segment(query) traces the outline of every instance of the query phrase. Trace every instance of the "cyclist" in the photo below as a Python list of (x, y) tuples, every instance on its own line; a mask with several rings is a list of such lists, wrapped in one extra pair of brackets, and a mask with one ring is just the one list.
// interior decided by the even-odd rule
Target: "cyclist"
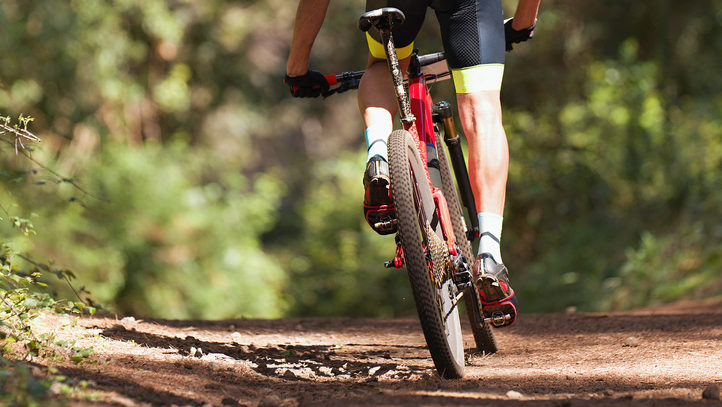
[[(535, 26), (540, 0), (519, 0), (514, 17), (505, 23), (503, 19), (501, 0), (367, 0), (366, 11), (384, 7), (395, 7), (404, 12), (407, 21), (394, 27), (392, 31), (403, 73), (407, 70), (413, 48), (413, 42), (423, 22), (428, 6), (434, 9), (438, 20), (447, 61), (452, 73), (460, 116), (469, 147), (469, 172), (477, 209), (481, 234), (478, 254), (474, 262), (473, 273), (481, 295), (483, 312), (487, 317), (499, 310), (512, 315), (509, 325), (516, 319), (518, 303), (500, 254), (500, 244), (509, 158), (508, 145), (501, 118), (500, 93), (504, 64), (504, 50), (512, 50), (512, 44), (530, 39)], [(359, 108), (366, 127), (365, 134), (368, 150), (368, 159), (363, 181), (365, 189), (364, 209), (366, 220), (381, 235), (395, 232), (393, 221), (395, 214), (389, 192), (387, 138), (392, 130), (392, 120), (398, 109), (379, 33), (373, 28), (367, 34), (369, 49), (368, 65), (359, 87), (358, 96)], [(325, 93), (330, 87), (322, 74), (309, 69), (308, 62), (312, 46), (323, 22), (330, 0), (300, 0), (297, 11), (291, 48), (287, 63), (285, 81), (295, 97), (315, 97)]]

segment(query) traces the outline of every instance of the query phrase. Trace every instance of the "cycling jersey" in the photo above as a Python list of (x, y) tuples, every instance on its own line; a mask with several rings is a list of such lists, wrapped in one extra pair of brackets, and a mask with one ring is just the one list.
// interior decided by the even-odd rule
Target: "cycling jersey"
[[(434, 8), (439, 24), (444, 48), (448, 64), (451, 69), (457, 93), (469, 93), (479, 91), (500, 89), (503, 74), (505, 50), (504, 25), (501, 0), (367, 0), (366, 11), (386, 7), (395, 7), (404, 12), (406, 19), (405, 23), (394, 26), (392, 32), (399, 59), (407, 58), (413, 50), (413, 42), (421, 27), (428, 7)], [(373, 56), (380, 59), (385, 59), (385, 54), (380, 35), (373, 27), (367, 34), (369, 49)]]

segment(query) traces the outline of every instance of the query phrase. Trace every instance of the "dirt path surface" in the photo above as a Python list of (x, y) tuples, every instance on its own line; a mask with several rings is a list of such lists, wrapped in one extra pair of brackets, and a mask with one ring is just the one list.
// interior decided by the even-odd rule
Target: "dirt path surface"
[[(87, 380), (96, 401), (79, 399), (76, 404), (146, 405), (315, 406), (363, 406), (388, 405), (411, 406), (452, 405), (497, 406), (601, 406), (644, 405), (653, 406), (720, 405), (719, 388), (722, 384), (722, 300), (627, 313), (522, 315), (515, 326), (496, 331), (501, 350), (495, 355), (468, 355), (465, 378), (448, 382), (437, 377), (416, 319), (306, 319), (205, 321), (146, 321), (98, 317), (69, 320), (47, 316), (39, 322), (40, 329), (52, 330), (58, 338), (94, 347), (93, 363), (55, 365), (63, 374), (78, 380)], [(465, 326), (465, 345), (469, 351), (474, 340)]]

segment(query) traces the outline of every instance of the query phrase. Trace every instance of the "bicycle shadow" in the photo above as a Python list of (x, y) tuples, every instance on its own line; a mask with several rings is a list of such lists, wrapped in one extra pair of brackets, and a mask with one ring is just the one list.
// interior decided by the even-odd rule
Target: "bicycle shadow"
[[(261, 346), (231, 342), (224, 342), (201, 340), (189, 335), (184, 338), (154, 334), (128, 329), (122, 325), (117, 324), (101, 331), (101, 335), (110, 339), (135, 343), (142, 346), (153, 348), (169, 349), (181, 356), (190, 357), (200, 362), (215, 362), (230, 359), (243, 362), (257, 373), (264, 376), (303, 381), (325, 378), (368, 379), (384, 376), (389, 376), (395, 379), (404, 379), (430, 373), (434, 370), (428, 366), (414, 364), (409, 362), (419, 358), (426, 359), (426, 348), (421, 346), (401, 345), (393, 346), (401, 351), (392, 355), (389, 351), (371, 349), (380, 345), (372, 344), (316, 345), (284, 344)], [(363, 359), (373, 359), (375, 363), (359, 362)]]

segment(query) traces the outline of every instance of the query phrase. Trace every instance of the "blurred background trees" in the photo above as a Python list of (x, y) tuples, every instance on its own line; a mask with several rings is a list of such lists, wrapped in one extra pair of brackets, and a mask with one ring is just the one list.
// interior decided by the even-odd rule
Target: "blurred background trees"
[[(15, 155), (12, 143), (1, 143), (0, 203), (34, 222), (38, 235), (28, 240), (0, 227), (0, 239), (15, 249), (72, 270), (99, 302), (120, 313), (174, 318), (276, 317), (287, 315), (392, 316), (413, 310), (404, 273), (383, 269), (382, 262), (393, 256), (393, 238), (374, 235), (362, 219), (363, 130), (352, 91), (325, 101), (292, 99), (282, 81), (296, 6), (285, 1), (95, 0), (6, 0), (0, 3), (0, 112), (16, 117), (21, 111), (36, 118), (31, 127), (43, 140), (31, 155), (42, 166)], [(502, 251), (527, 311), (558, 311), (573, 305), (583, 310), (619, 309), (722, 294), (722, 78), (719, 74), (719, 57), (722, 53), (722, 4), (707, 0), (684, 4), (663, 0), (618, 4), (555, 1), (544, 1), (534, 40), (508, 54), (502, 99), (512, 158)], [(355, 26), (364, 1), (334, 1), (312, 54), (312, 67), (327, 73), (363, 69), (366, 59), (365, 41)], [(431, 12), (416, 45), (424, 52), (441, 48)], [(454, 101), (449, 82), (435, 85), (436, 95)], [(504, 0), (506, 14), (511, 15), (516, 2)]]

